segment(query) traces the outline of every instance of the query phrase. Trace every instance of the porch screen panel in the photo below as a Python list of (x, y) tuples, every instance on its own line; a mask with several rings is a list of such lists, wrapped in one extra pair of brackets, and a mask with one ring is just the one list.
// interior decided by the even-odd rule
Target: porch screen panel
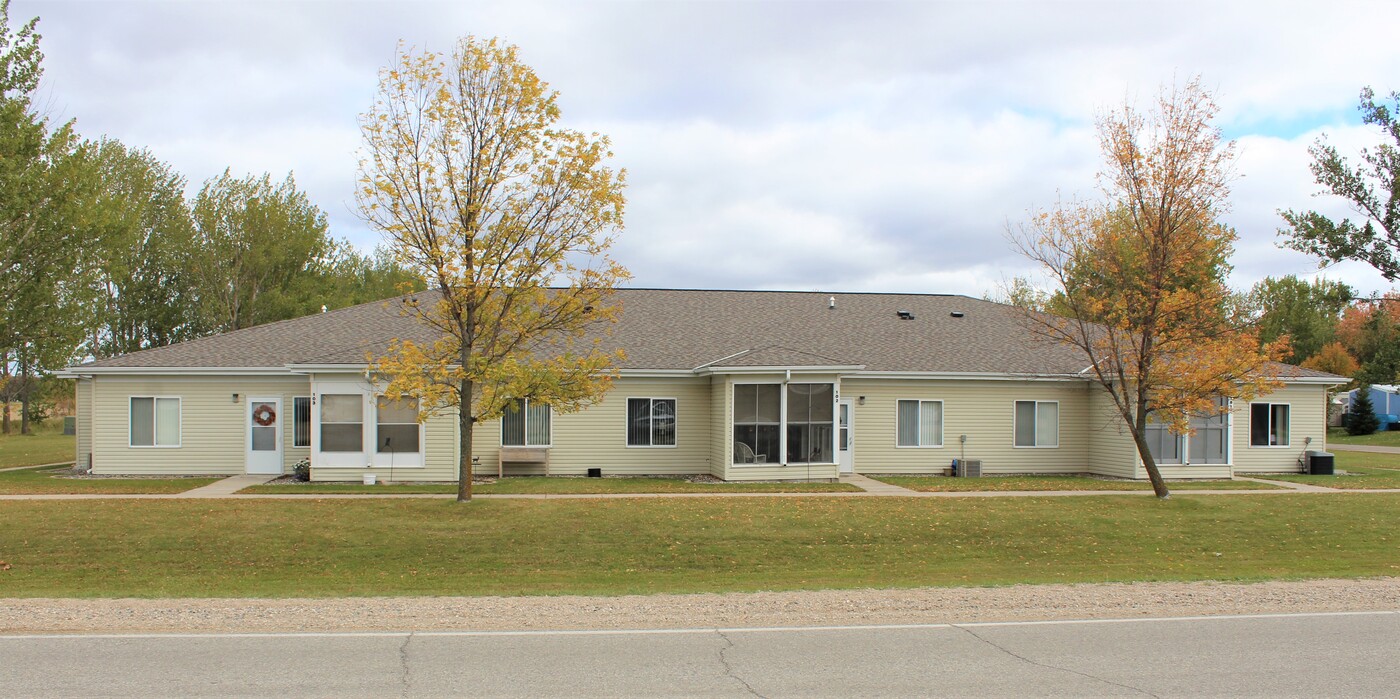
[(788, 463), (833, 463), (834, 414), (833, 405), (835, 387), (831, 384), (788, 384), (787, 438)]
[(781, 427), (781, 386), (777, 384), (736, 384), (734, 388), (734, 417), (733, 424), (734, 438), (733, 457), (734, 463), (778, 463), (780, 459)]
[[(1220, 464), (1227, 463), (1226, 445), (1228, 441), (1228, 412), (1214, 415), (1193, 415), (1190, 422), (1193, 432), (1190, 437), (1189, 461), (1193, 463), (1208, 464)], [(1228, 410), (1228, 399), (1218, 399), (1216, 403), (1218, 409)]]
[(363, 397), (359, 394), (321, 394), (321, 423), (320, 427), (322, 452), (363, 452)]
[(390, 401), (380, 398), (377, 405), (376, 450), (381, 453), (416, 453), (420, 451), (420, 427), (418, 423), (418, 407), (416, 399)]

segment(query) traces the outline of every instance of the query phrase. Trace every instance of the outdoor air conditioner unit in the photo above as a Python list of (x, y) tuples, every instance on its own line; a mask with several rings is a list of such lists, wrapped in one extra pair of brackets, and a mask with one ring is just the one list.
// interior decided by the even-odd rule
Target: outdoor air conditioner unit
[(954, 461), (954, 474), (958, 477), (963, 477), (978, 478), (982, 477), (982, 469), (980, 460), (959, 459)]

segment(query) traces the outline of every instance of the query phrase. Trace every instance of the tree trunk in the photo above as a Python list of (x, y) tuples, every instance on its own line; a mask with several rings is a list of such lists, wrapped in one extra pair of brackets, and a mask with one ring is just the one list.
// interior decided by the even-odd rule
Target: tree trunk
[(29, 376), (27, 367), (22, 366), (21, 370), (20, 399), (21, 408), (20, 425), (20, 434), (25, 435), (30, 434), (30, 403), (31, 397), (34, 387)]
[(1132, 432), (1135, 444), (1144, 466), (1147, 471), (1154, 491), (1157, 497), (1161, 499), (1170, 499), (1170, 493), (1157, 465), (1140, 430), (1134, 428)]
[(459, 418), (459, 465), (458, 502), (468, 502), (472, 501), (473, 469), (473, 462), (472, 458), (474, 418), (472, 414), (472, 399), (474, 384), (469, 378), (460, 381)]

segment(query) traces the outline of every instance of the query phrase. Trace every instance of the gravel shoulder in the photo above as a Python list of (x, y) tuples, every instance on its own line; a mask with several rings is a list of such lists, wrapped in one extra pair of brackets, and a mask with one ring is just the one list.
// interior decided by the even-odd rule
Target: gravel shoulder
[(1400, 610), (1400, 577), (1349, 580), (1281, 581), (1245, 584), (1208, 582), (1046, 585), (995, 587), (848, 590), (600, 597), (443, 597), (280, 599), (0, 599), (0, 634), (59, 633), (150, 633), (525, 630), (691, 628), (936, 623), (1349, 611)]

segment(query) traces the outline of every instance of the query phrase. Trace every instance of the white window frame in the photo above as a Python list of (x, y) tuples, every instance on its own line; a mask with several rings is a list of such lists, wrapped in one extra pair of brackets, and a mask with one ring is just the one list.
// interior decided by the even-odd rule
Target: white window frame
[[(312, 441), (312, 432), (314, 431), (313, 408), (314, 402), (309, 394), (304, 396), (293, 396), (291, 403), (293, 408), (292, 417), (292, 433), (291, 448), (310, 448)], [(307, 403), (307, 414), (308, 422), (306, 435), (307, 439), (304, 444), (298, 444), (296, 440), (297, 434), (297, 402), (304, 399)]]
[(524, 438), (525, 444), (517, 445), (507, 445), (505, 441), (504, 428), (504, 413), (498, 421), (500, 423), (499, 444), (503, 447), (530, 448), (552, 448), (553, 432), (553, 427), (556, 422), (552, 407), (547, 405), (550, 417), (549, 444), (528, 444), (530, 431), (529, 426), (529, 405), (532, 399), (523, 398), (521, 410), (524, 421)]
[[(128, 399), (128, 447), (136, 449), (173, 449), (182, 447), (183, 439), (183, 408), (181, 396), (163, 395), (130, 395)], [(152, 430), (152, 445), (138, 445), (131, 443), (132, 429), (131, 423), (132, 417), (132, 402), (136, 399), (152, 399), (153, 403)], [(156, 431), (158, 423), (156, 416), (156, 406), (159, 400), (175, 400), (177, 404), (177, 438), (175, 444), (157, 444)]]
[[(730, 451), (730, 466), (738, 468), (784, 466), (792, 464), (800, 466), (839, 466), (839, 407), (841, 398), (840, 383), (835, 380), (787, 380), (777, 379), (733, 381), (730, 385), (727, 400), (729, 401), (728, 428)], [(779, 462), (742, 463), (733, 461), (732, 448), (735, 423), (733, 406), (735, 389), (742, 385), (779, 385)], [(832, 386), (832, 432), (831, 452), (834, 460), (827, 462), (791, 462), (787, 461), (788, 441), (787, 435), (788, 421), (788, 393), (787, 386), (792, 383), (805, 384), (828, 384)]]
[[(902, 449), (943, 449), (945, 444), (945, 429), (946, 407), (943, 399), (928, 399), (902, 398), (895, 401), (896, 408), (895, 415), (895, 447)], [(938, 403), (940, 410), (939, 433), (940, 441), (936, 444), (927, 445), (923, 444), (905, 445), (900, 444), (899, 419), (899, 406), (900, 402), (914, 402), (919, 404), (919, 424), (922, 424), (922, 415), (924, 403)], [(917, 439), (921, 440), (921, 435), (916, 435)]]
[[(313, 382), (312, 403), (312, 464), (318, 468), (365, 468), (372, 465), (372, 453), (366, 451), (366, 445), (372, 445), (374, 437), (366, 435), (365, 426), (371, 424), (370, 402), (373, 395), (365, 385), (357, 381), (328, 380), (321, 382)], [(360, 396), (361, 414), (361, 451), (352, 452), (330, 451), (323, 451), (321, 442), (322, 410), (325, 395), (356, 395)]]
[[(1013, 419), (1012, 442), (1013, 448), (1022, 449), (1056, 449), (1060, 447), (1060, 424), (1062, 420), (1062, 413), (1060, 409), (1060, 400), (1016, 399), (1013, 403)], [(1016, 422), (1017, 418), (1016, 405), (1025, 402), (1034, 403), (1036, 407), (1036, 417), (1033, 425), (1035, 429), (1035, 445), (1016, 445)], [(1057, 408), (1056, 415), (1056, 424), (1055, 445), (1044, 445), (1040, 443), (1039, 424), (1039, 407), (1043, 404), (1055, 404)]]
[[(672, 449), (678, 446), (680, 433), (679, 426), (679, 399), (674, 397), (648, 396), (627, 396), (624, 403), (624, 416), (627, 422), (624, 431), (624, 444), (627, 448), (644, 449)], [(632, 428), (630, 413), (630, 403), (634, 400), (650, 400), (649, 406), (654, 410), (654, 402), (659, 401), (671, 401), (673, 405), (673, 419), (675, 423), (675, 443), (668, 445), (660, 445), (654, 444), (654, 433), (651, 428), (651, 423), (649, 419), (648, 444), (632, 444), (630, 438), (630, 432)]]
[[(1291, 403), (1283, 402), (1258, 401), (1249, 403), (1249, 417), (1248, 446), (1252, 449), (1291, 449), (1292, 429), (1292, 408)], [(1269, 428), (1272, 434), (1273, 424), (1273, 406), (1284, 406), (1288, 408), (1288, 443), (1280, 444), (1257, 445), (1253, 443), (1254, 409), (1255, 405), (1269, 405)]]

